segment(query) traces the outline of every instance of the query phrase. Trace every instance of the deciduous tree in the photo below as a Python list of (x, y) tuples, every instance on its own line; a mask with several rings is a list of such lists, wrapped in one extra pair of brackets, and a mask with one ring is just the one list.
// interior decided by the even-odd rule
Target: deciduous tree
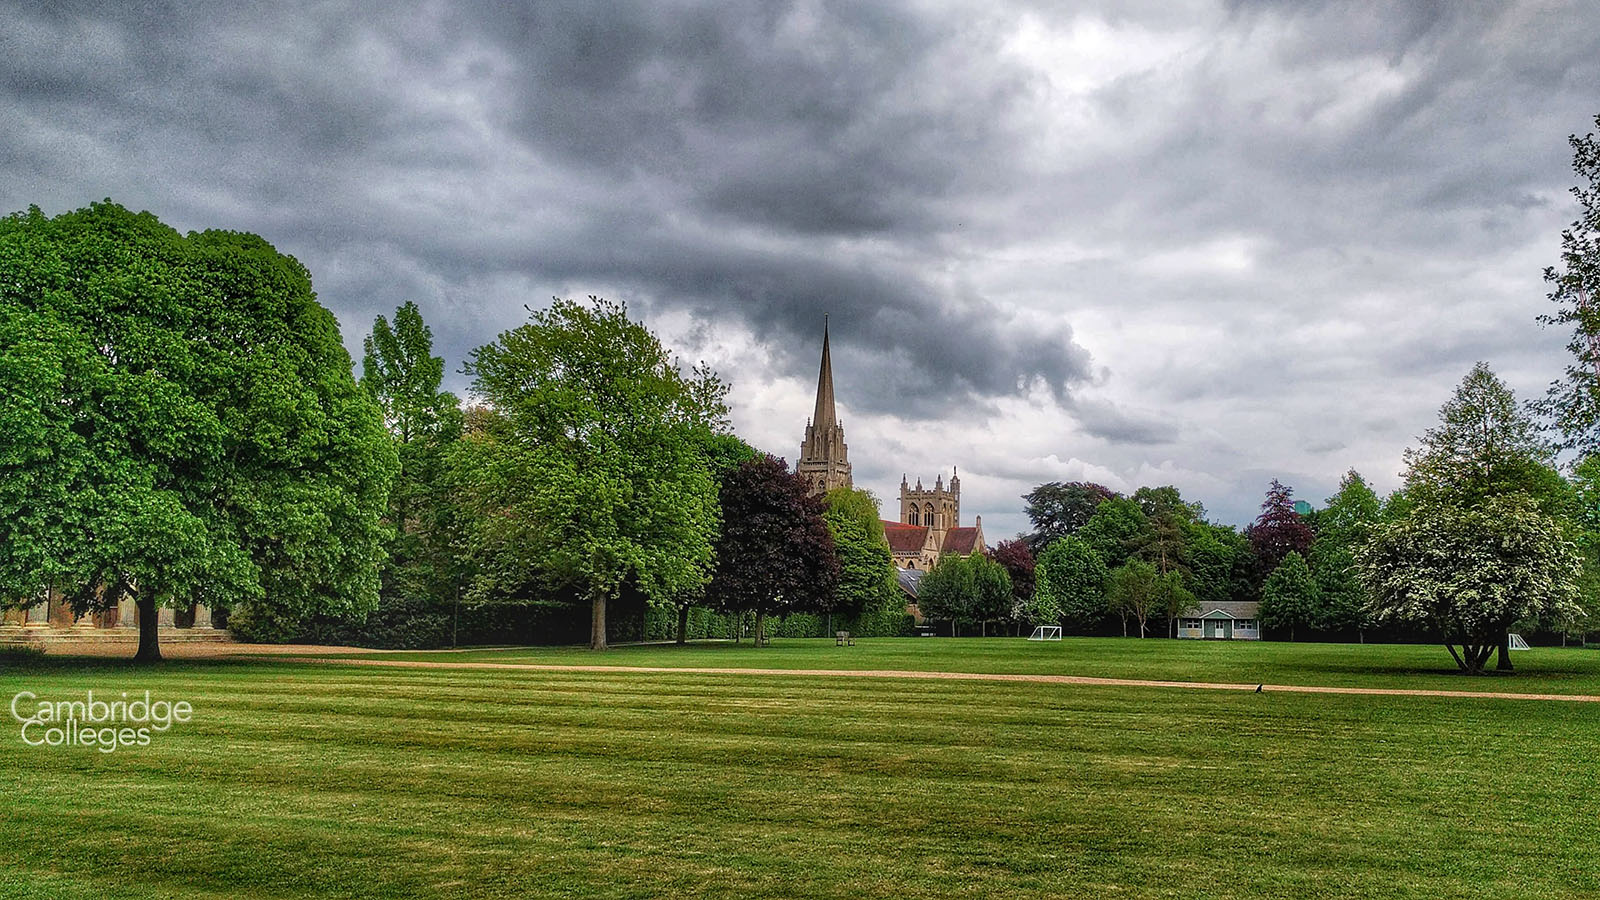
[(1492, 649), (1500, 648), (1501, 669), (1510, 669), (1508, 630), (1517, 619), (1533, 617), (1552, 624), (1575, 616), (1580, 555), (1565, 517), (1572, 510), (1572, 490), (1544, 461), (1549, 453), (1508, 387), (1479, 362), (1440, 411), (1440, 424), (1424, 433), (1417, 448), (1406, 451), (1408, 467), (1403, 495), (1357, 557), (1378, 618), (1423, 624), (1438, 630), (1463, 671), (1479, 672)]
[(1052, 543), (1039, 559), (1036, 571), (1036, 585), (1033, 600), (1024, 611), (1033, 624), (1058, 623), (1076, 630), (1087, 628), (1100, 620), (1106, 612), (1105, 589), (1107, 569), (1103, 558), (1085, 541), (1072, 535)]
[(1098, 552), (1110, 569), (1119, 566), (1148, 543), (1152, 536), (1150, 522), (1138, 503), (1128, 498), (1116, 497), (1102, 502), (1082, 528), (1075, 534)]
[(1040, 485), (1024, 496), (1026, 511), (1035, 530), (1028, 540), (1034, 553), (1041, 553), (1054, 540), (1074, 533), (1088, 522), (1101, 502), (1118, 495), (1102, 485), (1086, 482), (1052, 482)]
[(1246, 532), (1252, 547), (1260, 576), (1264, 578), (1275, 570), (1284, 557), (1290, 552), (1306, 554), (1314, 541), (1314, 534), (1293, 507), (1292, 495), (1293, 489), (1274, 479), (1271, 483), (1259, 516)]
[(948, 554), (941, 557), (924, 575), (918, 584), (918, 607), (925, 619), (950, 621), (952, 637), (956, 635), (957, 625), (962, 622), (976, 621), (975, 601), (977, 590), (973, 568), (965, 557), (953, 554)]
[(726, 431), (726, 387), (705, 367), (685, 374), (653, 333), (628, 317), (626, 306), (591, 297), (587, 304), (557, 298), (548, 309), (530, 311), (530, 321), (473, 352), (464, 370), (474, 378), (474, 390), (497, 414), (471, 454), (471, 488), (485, 509), (480, 538), (502, 546), (508, 541), (521, 542), (521, 548), (500, 558), (521, 561), (551, 589), (571, 589), (591, 607), (591, 648), (606, 648), (606, 606), (629, 584), (650, 602), (667, 605), (691, 592), (707, 577), (713, 562), (712, 543), (718, 533), (717, 489), (708, 463), (706, 434)]
[(1579, 615), (1576, 587), (1581, 565), (1577, 547), (1567, 539), (1559, 522), (1541, 512), (1527, 494), (1511, 493), (1468, 508), (1446, 504), (1420, 503), (1403, 519), (1376, 527), (1372, 540), (1358, 553), (1362, 576), (1373, 596), (1377, 619), (1429, 626), (1439, 634), (1460, 668), (1471, 675), (1481, 672), (1492, 652), (1501, 646), (1510, 624), (1524, 617), (1556, 622)]
[(1137, 623), (1140, 638), (1147, 637), (1147, 624), (1150, 617), (1159, 613), (1165, 598), (1154, 566), (1134, 557), (1109, 573), (1106, 594), (1109, 607), (1125, 617), (1131, 615)]
[(823, 517), (831, 533), (840, 571), (836, 611), (856, 622), (854, 630), (863, 633), (897, 633), (904, 620), (906, 602), (897, 582), (892, 556), (885, 538), (877, 500), (870, 492), (860, 488), (838, 487), (826, 494)]
[(1293, 642), (1296, 629), (1314, 626), (1322, 620), (1318, 586), (1306, 561), (1299, 553), (1291, 551), (1268, 577), (1263, 585), (1259, 613), (1261, 623), (1266, 627), (1288, 630)]
[(804, 478), (790, 472), (783, 460), (766, 454), (725, 473), (719, 486), (719, 504), (724, 518), (715, 546), (716, 564), (705, 595), (713, 606), (731, 612), (755, 612), (755, 637), (758, 647), (762, 642), (766, 616), (801, 612), (825, 612), (834, 608), (841, 574), (834, 543), (823, 514), (825, 504), (821, 498), (810, 495)]
[(180, 235), (148, 213), (135, 214), (109, 201), (49, 219), (36, 209), (0, 220), (0, 517), (0, 603), (25, 604), (47, 583), (63, 590), (79, 614), (114, 607), (127, 596), (137, 604), (140, 626), (139, 660), (159, 659), (157, 612), (160, 606), (233, 608), (232, 627), (263, 637), (286, 637), (309, 614), (359, 615), (377, 603), (386, 494), (397, 460), (372, 399), (357, 386), (333, 315), (317, 303), (306, 268), (254, 235), (213, 231)]
[(1570, 190), (1578, 204), (1578, 217), (1562, 233), (1561, 265), (1545, 269), (1544, 278), (1550, 286), (1549, 300), (1558, 306), (1557, 312), (1539, 317), (1544, 324), (1571, 327), (1568, 349), (1572, 356), (1562, 379), (1552, 383), (1538, 409), (1552, 421), (1561, 435), (1560, 448), (1576, 450), (1584, 457), (1600, 453), (1600, 144), (1593, 134), (1569, 136), (1574, 153), (1573, 167), (1579, 183)]

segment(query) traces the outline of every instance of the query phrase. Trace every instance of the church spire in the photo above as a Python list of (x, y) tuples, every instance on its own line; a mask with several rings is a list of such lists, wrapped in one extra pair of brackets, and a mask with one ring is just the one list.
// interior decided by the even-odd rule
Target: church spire
[(839, 486), (851, 486), (851, 472), (843, 430), (837, 419), (832, 373), (827, 318), (825, 314), (823, 343), (814, 416), (807, 426), (796, 471), (803, 477), (813, 493), (820, 494)]
[(811, 424), (821, 433), (825, 433), (837, 423), (829, 341), (827, 314), (824, 315), (824, 333), (815, 409)]

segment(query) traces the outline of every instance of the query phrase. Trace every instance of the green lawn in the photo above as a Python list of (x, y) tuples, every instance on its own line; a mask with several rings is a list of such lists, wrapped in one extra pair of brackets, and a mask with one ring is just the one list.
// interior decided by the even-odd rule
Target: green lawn
[(1541, 648), (1512, 654), (1519, 671), (1513, 676), (1461, 677), (1445, 647), (1436, 645), (1336, 644), (1146, 640), (1111, 638), (1068, 638), (1059, 642), (1030, 642), (1024, 639), (862, 638), (855, 647), (839, 648), (832, 639), (776, 639), (768, 649), (724, 642), (627, 646), (596, 654), (584, 648), (527, 648), (386, 654), (383, 658), (569, 665), (724, 667), (787, 669), (872, 669), (1073, 675), (1162, 680), (1485, 691), (1600, 694), (1600, 650)]
[[(119, 661), (3, 660), (0, 699), (28, 689), (53, 700), (95, 692), (144, 691), (195, 706), (195, 722), (158, 736), (150, 746), (111, 753), (24, 747), (12, 724), (0, 732), (0, 897), (1590, 897), (1600, 893), (1596, 766), (1600, 706), (1557, 701), (1262, 694), (1120, 687), (730, 675), (379, 669), (292, 662), (173, 662), (134, 670)], [(1194, 661), (1151, 662), (1156, 642), (899, 641), (859, 645), (850, 666), (994, 670), (1088, 657), (1112, 673), (1166, 678)], [(1321, 648), (1161, 647), (1185, 657), (1215, 649), (1225, 664), (1303, 673), (1327, 665)], [(1553, 680), (1581, 684), (1596, 671), (1583, 651), (1532, 651), (1516, 679), (1451, 679), (1496, 687)], [(671, 658), (746, 665), (750, 648), (634, 649), (604, 655), (620, 663)], [(845, 649), (783, 645), (759, 652), (766, 664), (798, 666)], [(589, 661), (587, 653), (522, 652), (541, 661)]]

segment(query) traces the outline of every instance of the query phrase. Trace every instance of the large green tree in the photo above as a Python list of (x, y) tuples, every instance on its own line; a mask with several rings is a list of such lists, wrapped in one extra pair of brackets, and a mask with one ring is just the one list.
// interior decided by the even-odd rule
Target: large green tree
[(1166, 590), (1171, 584), (1163, 584), (1163, 578), (1152, 565), (1137, 558), (1132, 558), (1110, 572), (1107, 579), (1106, 596), (1109, 607), (1123, 617), (1125, 631), (1127, 616), (1135, 618), (1141, 639), (1146, 637), (1148, 620), (1164, 611), (1169, 598)]
[(980, 636), (986, 636), (988, 623), (1011, 620), (1015, 614), (1016, 608), (1011, 579), (1004, 566), (982, 553), (974, 553), (967, 558), (973, 577), (973, 598), (968, 607), (971, 617), (980, 623)]
[(1117, 568), (1149, 544), (1153, 537), (1153, 530), (1149, 519), (1139, 504), (1130, 498), (1116, 497), (1101, 502), (1089, 519), (1075, 534), (1098, 552), (1109, 568)]
[(1403, 493), (1357, 555), (1363, 581), (1372, 595), (1373, 612), (1380, 620), (1409, 622), (1435, 628), (1464, 672), (1480, 672), (1491, 651), (1499, 647), (1501, 669), (1511, 668), (1507, 632), (1519, 618), (1558, 623), (1577, 616), (1577, 580), (1581, 571), (1580, 554), (1567, 519), (1575, 502), (1572, 490), (1546, 463), (1550, 453), (1507, 385), (1479, 362), (1440, 411), (1440, 424), (1422, 434), (1418, 447), (1406, 452), (1408, 468)]
[(452, 614), (461, 579), (462, 524), (450, 489), (448, 460), (455, 443), (461, 438), (463, 420), (458, 398), (442, 389), (444, 359), (432, 354), (432, 334), (415, 303), (407, 302), (395, 311), (392, 323), (383, 316), (376, 317), (371, 334), (365, 338), (361, 382), (378, 404), (397, 449), (400, 466), (390, 492), (387, 521), (393, 530), (379, 608), (358, 633), (363, 642), (387, 646), (430, 646), (453, 639)]
[(1319, 587), (1305, 559), (1297, 552), (1290, 551), (1268, 577), (1263, 585), (1259, 610), (1260, 622), (1267, 627), (1288, 631), (1293, 642), (1297, 630), (1318, 625), (1323, 619)]
[(1116, 493), (1103, 485), (1087, 482), (1052, 482), (1039, 485), (1023, 497), (1027, 514), (1035, 529), (1028, 539), (1034, 554), (1040, 553), (1054, 540), (1073, 534), (1089, 521), (1102, 501), (1116, 497)]
[(141, 623), (138, 660), (159, 659), (158, 607), (206, 604), (232, 610), (231, 625), (246, 636), (286, 638), (309, 614), (360, 615), (377, 603), (386, 495), (397, 461), (374, 402), (356, 383), (334, 317), (316, 301), (308, 271), (255, 235), (217, 231), (180, 235), (148, 213), (135, 214), (109, 201), (49, 219), (35, 208), (0, 222), (0, 603), (27, 604), (45, 583), (62, 590), (78, 613), (111, 608), (132, 597)]
[(474, 392), (493, 408), (484, 433), (464, 456), (470, 487), (482, 509), (479, 540), (494, 548), (493, 557), (529, 568), (548, 588), (574, 591), (591, 609), (591, 648), (606, 648), (606, 607), (627, 587), (651, 602), (667, 605), (696, 590), (713, 566), (712, 543), (718, 532), (717, 488), (707, 459), (708, 433), (726, 430), (726, 387), (706, 368), (685, 373), (652, 332), (628, 317), (626, 306), (591, 297), (588, 303), (557, 298), (549, 308), (530, 312), (530, 321), (473, 352), (464, 370), (474, 379)]
[(1362, 575), (1374, 599), (1374, 613), (1379, 620), (1426, 625), (1438, 633), (1463, 672), (1480, 673), (1494, 650), (1502, 647), (1507, 628), (1519, 619), (1570, 620), (1581, 613), (1576, 601), (1581, 562), (1577, 547), (1566, 538), (1561, 523), (1542, 513), (1527, 494), (1512, 493), (1469, 507), (1429, 503), (1419, 504), (1401, 521), (1380, 525), (1359, 554)]
[(1085, 541), (1073, 535), (1051, 543), (1040, 557), (1036, 569), (1036, 585), (1032, 601), (1024, 607), (1025, 616), (1035, 624), (1045, 623), (1058, 624), (1077, 630), (1090, 627), (1102, 618), (1106, 610), (1104, 593), (1107, 569), (1103, 558)]
[(886, 540), (877, 500), (870, 492), (860, 488), (838, 487), (826, 494), (823, 517), (831, 533), (840, 570), (836, 611), (854, 625), (849, 629), (858, 634), (898, 634), (904, 622), (906, 603), (897, 581), (893, 559)]
[(1341, 480), (1339, 490), (1326, 500), (1326, 506), (1316, 514), (1316, 535), (1307, 560), (1315, 577), (1321, 612), (1316, 627), (1335, 631), (1347, 629), (1364, 630), (1367, 624), (1368, 596), (1360, 580), (1355, 557), (1356, 549), (1367, 541), (1381, 514), (1381, 501), (1366, 480), (1356, 470), (1349, 470)]
[(955, 637), (959, 623), (976, 620), (976, 605), (977, 589), (974, 570), (967, 558), (954, 554), (945, 554), (923, 576), (918, 583), (918, 609), (925, 618), (938, 621), (950, 621), (951, 635)]

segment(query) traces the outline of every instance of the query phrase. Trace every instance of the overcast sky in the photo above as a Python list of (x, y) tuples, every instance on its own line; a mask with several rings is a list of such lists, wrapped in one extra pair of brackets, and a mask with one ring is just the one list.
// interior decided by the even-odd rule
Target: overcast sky
[(452, 373), (467, 354), (557, 295), (623, 299), (688, 360), (708, 360), (733, 384), (734, 424), (746, 439), (793, 462), (813, 400), (823, 313), (831, 314), (836, 385), (857, 483), (893, 501), (902, 473), (927, 481), (960, 466), (964, 523), (981, 513), (991, 543), (1027, 527), (1019, 495), (1041, 481), (1094, 479), (1120, 490), (1171, 482), (1223, 522), (1248, 522), (1273, 476), (1319, 504), (1351, 466), (1392, 490), (1407, 447), (1476, 359), (1486, 360), (1526, 398), (1561, 373), (1565, 337), (1536, 325), (1563, 225), (1575, 217), (1567, 134), (1590, 131), (1600, 107), (1600, 7), (1593, 3), (1081, 3), (723, 3), (492, 3), (164, 4), (0, 3), (0, 207), (60, 212), (108, 197), (183, 229), (253, 230), (307, 264), (355, 353), (374, 316), (418, 301)]

